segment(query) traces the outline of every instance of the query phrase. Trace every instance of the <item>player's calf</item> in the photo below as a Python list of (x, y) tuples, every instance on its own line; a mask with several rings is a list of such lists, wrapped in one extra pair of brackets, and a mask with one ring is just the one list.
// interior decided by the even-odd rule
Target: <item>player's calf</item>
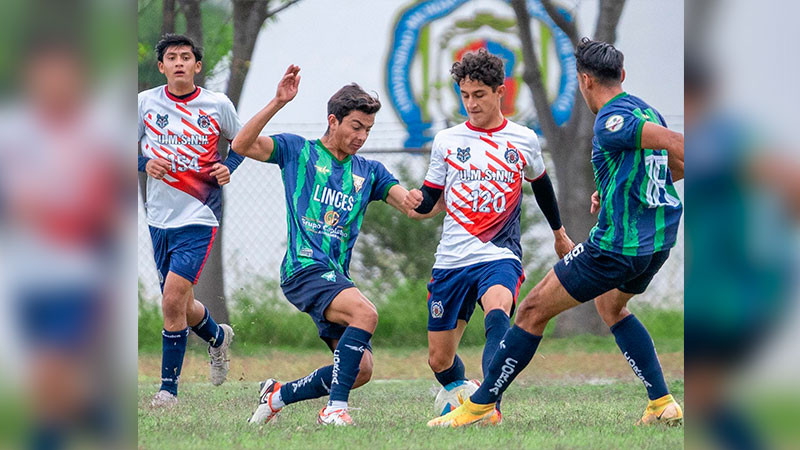
[(373, 362), (372, 355), (371, 351), (365, 351), (360, 362), (358, 374), (352, 388), (353, 389), (357, 388), (364, 385), (370, 381), (373, 371)]

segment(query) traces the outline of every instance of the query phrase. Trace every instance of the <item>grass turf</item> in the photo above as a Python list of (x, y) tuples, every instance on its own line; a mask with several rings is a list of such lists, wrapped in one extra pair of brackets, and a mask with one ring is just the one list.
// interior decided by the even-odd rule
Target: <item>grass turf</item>
[[(153, 410), (148, 401), (157, 388), (158, 358), (154, 355), (140, 356), (138, 407), (138, 446), (146, 449), (215, 448), (489, 448), (671, 448), (683, 446), (683, 429), (660, 427), (642, 428), (633, 426), (646, 405), (646, 392), (619, 354), (566, 353), (542, 352), (507, 392), (503, 408), (505, 419), (501, 427), (456, 429), (428, 429), (425, 424), (433, 415), (433, 400), (438, 387), (424, 364), (424, 351), (392, 349), (376, 352), (376, 364), (373, 381), (351, 393), (352, 415), (357, 427), (342, 429), (322, 427), (316, 424), (316, 413), (324, 406), (325, 398), (289, 405), (273, 424), (260, 427), (245, 423), (254, 408), (257, 395), (257, 381), (271, 375), (283, 380), (298, 378), (331, 357), (327, 352), (271, 352), (261, 357), (234, 357), (228, 383), (215, 388), (206, 381), (207, 361), (196, 353), (188, 356), (181, 379), (180, 404), (171, 410)], [(683, 404), (683, 354), (679, 352), (660, 355), (672, 393)], [(479, 349), (466, 348), (459, 351), (465, 358), (468, 376), (479, 376)]]

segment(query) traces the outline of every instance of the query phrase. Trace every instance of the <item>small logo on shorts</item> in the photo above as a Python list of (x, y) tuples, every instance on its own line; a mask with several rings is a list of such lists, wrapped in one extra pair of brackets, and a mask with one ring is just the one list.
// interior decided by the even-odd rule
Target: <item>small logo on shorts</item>
[(320, 276), (322, 277), (322, 278), (330, 282), (335, 282), (336, 280), (336, 275), (334, 271), (330, 271)]
[(568, 253), (563, 258), (566, 267), (575, 257), (576, 257), (582, 253), (584, 249), (583, 243), (579, 243)]
[(431, 314), (432, 318), (441, 318), (443, 315), (443, 306), (441, 301), (436, 301), (431, 303), (431, 308), (430, 306)]
[(299, 255), (305, 257), (309, 257), (309, 258), (313, 256), (313, 251), (311, 248), (305, 247), (299, 251)]

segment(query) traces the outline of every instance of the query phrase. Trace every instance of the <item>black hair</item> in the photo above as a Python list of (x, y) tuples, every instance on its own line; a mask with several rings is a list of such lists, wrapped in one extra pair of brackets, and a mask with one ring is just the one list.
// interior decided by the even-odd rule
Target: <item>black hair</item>
[(354, 109), (367, 114), (375, 114), (380, 110), (381, 104), (377, 96), (373, 96), (366, 92), (357, 83), (352, 83), (343, 87), (330, 98), (327, 104), (328, 115), (333, 114), (340, 124), (344, 117), (351, 113)]
[(166, 50), (171, 47), (178, 46), (189, 46), (197, 61), (201, 61), (203, 56), (203, 50), (201, 46), (196, 45), (192, 39), (184, 35), (172, 34), (165, 34), (156, 45), (155, 49), (156, 51), (158, 61), (163, 63), (163, 57)]
[(476, 52), (468, 52), (464, 54), (461, 60), (454, 63), (451, 68), (450, 72), (455, 82), (459, 85), (466, 78), (483, 83), (492, 88), (492, 91), (496, 91), (497, 87), (503, 85), (505, 77), (504, 64), (500, 58), (490, 53), (485, 49), (481, 48)]
[(612, 45), (605, 42), (592, 40), (584, 36), (575, 50), (576, 64), (578, 73), (586, 73), (597, 79), (602, 84), (608, 85), (621, 82), (624, 59), (624, 55)]

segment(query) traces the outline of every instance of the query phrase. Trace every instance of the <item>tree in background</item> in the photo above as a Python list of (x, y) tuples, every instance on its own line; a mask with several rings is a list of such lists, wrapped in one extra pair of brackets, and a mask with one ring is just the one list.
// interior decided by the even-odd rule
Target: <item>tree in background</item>
[[(176, 32), (185, 34), (204, 47), (203, 70), (195, 79), (200, 86), (205, 84), (207, 74), (213, 73), (221, 61), (229, 58), (227, 83), (224, 90), (233, 103), (237, 107), (249, 68), (255, 44), (261, 29), (266, 21), (301, 0), (231, 0), (232, 8), (226, 8), (218, 2), (206, 2), (202, 0), (154, 0), (150, 2), (139, 0), (139, 14), (138, 87), (140, 91), (164, 84), (164, 78), (158, 71), (154, 48), (161, 35)], [(204, 266), (204, 273), (195, 289), (197, 296), (203, 300), (212, 316), (222, 323), (230, 322), (224, 294), (224, 280), (222, 262), (222, 245), (224, 230), (221, 219), (219, 234)], [(227, 154), (227, 142), (221, 142), (218, 150), (223, 160)], [(140, 186), (145, 199), (145, 187), (144, 174), (140, 174)]]
[[(590, 197), (596, 189), (590, 159), (592, 148), (593, 126), (595, 118), (577, 91), (571, 118), (561, 126), (557, 125), (551, 111), (543, 80), (530, 26), (531, 20), (525, 0), (510, 0), (519, 24), (528, 24), (519, 28), (524, 64), (523, 80), (530, 90), (541, 130), (545, 138), (544, 148), (552, 157), (558, 188), (558, 201), (563, 222), (567, 231), (576, 242), (585, 241), (597, 218), (589, 213)], [(609, 330), (596, 312), (593, 301), (561, 313), (556, 321), (555, 336), (562, 336), (583, 333), (608, 334)], [(593, 38), (613, 44), (616, 40), (616, 30), (626, 0), (601, 0)], [(540, 0), (543, 6), (556, 25), (568, 35), (574, 47), (579, 43), (580, 36), (574, 22), (568, 21), (550, 0)]]

